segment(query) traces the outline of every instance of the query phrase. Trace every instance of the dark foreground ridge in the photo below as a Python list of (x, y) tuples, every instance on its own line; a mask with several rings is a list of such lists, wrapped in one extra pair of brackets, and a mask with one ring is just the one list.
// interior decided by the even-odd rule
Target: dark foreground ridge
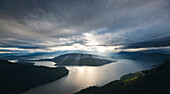
[(112, 60), (108, 60), (103, 58), (103, 57), (96, 55), (89, 54), (75, 53), (71, 53), (69, 54), (61, 55), (57, 57), (56, 56), (53, 60), (56, 64), (57, 65), (70, 65), (85, 66), (99, 66), (110, 63), (115, 62)]
[(170, 94), (170, 61), (165, 61), (165, 63), (156, 68), (139, 72), (135, 73), (132, 73), (124, 76), (119, 80), (113, 81), (108, 84), (104, 85), (106, 86), (99, 87), (93, 86), (95, 87), (90, 87), (86, 89), (82, 90), (75, 94)]
[(29, 89), (37, 86), (43, 84), (59, 79), (62, 77), (67, 75), (68, 74), (68, 70), (64, 67), (51, 68), (40, 66), (36, 66), (25, 64), (16, 64), (9, 62), (5, 60), (0, 60), (0, 75), (1, 73), (0, 80), (0, 94), (19, 94)]

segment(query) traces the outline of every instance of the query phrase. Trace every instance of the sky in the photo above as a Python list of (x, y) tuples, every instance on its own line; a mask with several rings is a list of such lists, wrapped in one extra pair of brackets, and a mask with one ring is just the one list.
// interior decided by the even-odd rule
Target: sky
[(161, 49), (170, 49), (170, 0), (0, 0), (0, 53), (19, 53), (26, 52), (30, 53), (39, 52), (69, 51), (76, 51), (107, 52), (130, 51), (146, 50)]

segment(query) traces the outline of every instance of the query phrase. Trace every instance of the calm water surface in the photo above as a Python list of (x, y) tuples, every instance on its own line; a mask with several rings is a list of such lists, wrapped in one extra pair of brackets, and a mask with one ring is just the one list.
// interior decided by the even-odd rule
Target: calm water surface
[[(90, 86), (101, 86), (106, 84), (114, 80), (120, 79), (120, 77), (128, 73), (130, 73), (142, 70), (149, 69), (152, 67), (153, 63), (147, 62), (140, 62), (124, 59), (123, 60), (119, 60), (116, 62), (111, 63), (106, 65), (97, 67), (81, 66), (68, 66), (67, 69), (69, 70), (69, 74), (66, 76), (60, 79), (47, 84), (36, 87), (29, 90), (23, 93), (24, 94), (71, 94), (76, 92), (82, 89), (86, 88)], [(47, 67), (48, 66), (53, 67), (54, 63), (53, 62), (49, 63), (45, 63)], [(39, 62), (35, 64), (37, 65), (41, 65), (42, 64)], [(44, 62), (41, 63), (43, 63), (42, 65), (44, 65)]]

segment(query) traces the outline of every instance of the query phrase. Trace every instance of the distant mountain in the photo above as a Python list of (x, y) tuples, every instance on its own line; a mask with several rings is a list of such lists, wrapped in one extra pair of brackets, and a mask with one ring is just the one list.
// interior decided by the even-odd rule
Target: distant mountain
[(155, 62), (162, 62), (166, 60), (170, 60), (170, 55), (169, 54), (157, 53), (144, 53), (146, 54), (142, 54), (130, 57), (128, 59), (136, 60), (141, 61)]
[(144, 53), (158, 53), (169, 54), (170, 56), (170, 49), (151, 49), (149, 50), (145, 50), (139, 51), (137, 52)]
[(12, 53), (4, 54), (0, 54), (0, 59), (13, 60), (26, 59), (30, 59), (37, 58), (41, 57), (45, 55), (48, 55), (48, 53), (42, 52), (39, 52), (35, 53)]
[(42, 52), (28, 53), (6, 53), (0, 54), (0, 59), (11, 60), (17, 60), (21, 59), (22, 60), (37, 59), (48, 59), (54, 57), (55, 57), (64, 53), (67, 53), (67, 51), (56, 51), (54, 52)]
[(169, 60), (170, 58), (170, 54), (166, 54), (161, 52), (162, 53), (155, 53), (143, 51), (135, 52), (130, 52), (122, 51), (117, 53), (111, 54), (111, 57), (114, 59), (128, 59), (140, 61), (153, 62), (162, 62), (166, 60)]
[[(61, 55), (70, 53), (70, 51), (55, 51), (53, 52), (41, 52), (27, 53), (29, 52), (23, 53), (0, 53), (0, 59), (11, 60), (21, 60), (19, 59), (24, 60), (32, 60), (30, 61), (35, 60), (38, 61), (36, 60), (45, 61), (50, 61), (48, 60), (44, 60), (47, 59), (52, 59), (54, 57)], [(76, 53), (86, 53), (88, 52), (82, 51), (73, 51)]]
[(91, 66), (98, 66), (106, 64), (113, 62), (113, 60), (109, 60), (101, 56), (89, 54), (75, 53), (71, 53), (69, 54), (60, 55), (60, 56), (54, 58), (53, 60), (56, 64), (57, 65), (78, 65), (82, 66), (80, 65)]
[(122, 52), (114, 53), (110, 54), (111, 58), (118, 59), (123, 58), (126, 59), (124, 58), (129, 58), (137, 55), (141, 55), (145, 53), (137, 52), (132, 52), (120, 51)]

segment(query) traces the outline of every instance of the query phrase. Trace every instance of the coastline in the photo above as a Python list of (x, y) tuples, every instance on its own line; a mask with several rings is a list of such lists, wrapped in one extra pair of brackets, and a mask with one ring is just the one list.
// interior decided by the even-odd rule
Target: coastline
[(0, 79), (1, 86), (0, 86), (2, 94), (19, 94), (24, 92), (28, 90), (37, 86), (51, 82), (59, 79), (69, 74), (69, 70), (66, 69), (66, 67), (60, 67), (52, 68), (41, 66), (36, 66), (24, 64), (15, 64), (5, 60), (0, 60), (0, 72), (2, 76)]
[(168, 92), (170, 92), (169, 89), (170, 80), (169, 82), (170, 76), (169, 77), (170, 69), (170, 61), (165, 61), (165, 63), (161, 64), (160, 65), (148, 70), (138, 71), (140, 72), (130, 73), (125, 75), (120, 78), (120, 80), (115, 80), (103, 86), (99, 87), (95, 86), (91, 86), (78, 92), (74, 93), (75, 94), (145, 94), (143, 93), (150, 94), (164, 94)]

